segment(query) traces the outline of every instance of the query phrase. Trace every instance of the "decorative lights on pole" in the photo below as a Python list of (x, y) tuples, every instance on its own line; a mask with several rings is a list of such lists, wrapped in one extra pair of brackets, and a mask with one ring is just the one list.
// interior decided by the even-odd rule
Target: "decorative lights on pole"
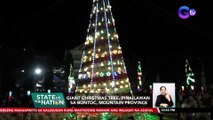
[(76, 91), (74, 89), (76, 84), (75, 82), (74, 73), (74, 72), (72, 64), (70, 64), (70, 73), (68, 77), (68, 92), (69, 94)]
[(191, 66), (190, 68), (188, 60), (186, 60), (185, 67), (186, 78), (186, 82), (188, 86), (195, 83), (194, 74), (192, 71)]
[(138, 92), (142, 91), (141, 90), (142, 84), (142, 70), (141, 63), (142, 62), (138, 61), (137, 75), (138, 80), (138, 84), (137, 89), (138, 87)]

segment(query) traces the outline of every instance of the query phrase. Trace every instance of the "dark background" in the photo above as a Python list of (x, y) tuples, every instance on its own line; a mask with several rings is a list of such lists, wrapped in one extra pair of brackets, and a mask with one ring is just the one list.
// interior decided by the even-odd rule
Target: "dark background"
[[(196, 74), (198, 79), (201, 71), (201, 63), (198, 58), (199, 58), (203, 61), (208, 83), (211, 83), (213, 69), (212, 48), (211, 40), (213, 40), (213, 17), (211, 5), (212, 5), (210, 0), (167, 0), (160, 1), (152, 0), (111, 0), (112, 10), (115, 19), (116, 25), (124, 55), (125, 60), (131, 62), (130, 66), (136, 66), (136, 60), (142, 60), (143, 70), (146, 75), (146, 80), (153, 81), (156, 79), (156, 75), (159, 74), (162, 81), (183, 82), (185, 79), (184, 67), (185, 59), (189, 59), (193, 70)], [(31, 54), (44, 55), (50, 56), (49, 59), (53, 60), (54, 65), (60, 63), (63, 59), (65, 50), (71, 49), (79, 45), (84, 43), (92, 4), (92, 0), (24, 0), (12, 1), (8, 0), (6, 1), (1, 1), (0, 6), (0, 52), (1, 70), (5, 74), (13, 68), (17, 68), (19, 65), (20, 55), (24, 54), (28, 54), (27, 59), (34, 59), (29, 57)], [(186, 5), (197, 10), (196, 16), (183, 20), (178, 17), (177, 12), (178, 8), (183, 5)], [(135, 71), (131, 68), (128, 68), (129, 72)], [(26, 51), (23, 50), (25, 47)]]

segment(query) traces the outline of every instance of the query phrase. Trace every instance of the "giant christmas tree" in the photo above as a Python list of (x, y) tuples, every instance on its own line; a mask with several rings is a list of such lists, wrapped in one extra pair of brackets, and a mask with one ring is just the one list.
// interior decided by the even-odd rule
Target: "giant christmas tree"
[(131, 93), (131, 89), (123, 57), (122, 56), (122, 52), (115, 26), (115, 21), (114, 21), (109, 0), (93, 0), (93, 4), (92, 11), (90, 17), (90, 22), (88, 27), (87, 34), (84, 51), (83, 52), (81, 64), (78, 77), (79, 81), (78, 82), (78, 86), (76, 92), (79, 93), (96, 93), (117, 94), (115, 93), (127, 94)]

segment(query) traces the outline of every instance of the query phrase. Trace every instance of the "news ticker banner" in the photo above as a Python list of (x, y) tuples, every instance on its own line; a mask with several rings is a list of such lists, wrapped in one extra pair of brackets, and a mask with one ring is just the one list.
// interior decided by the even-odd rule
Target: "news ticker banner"
[[(85, 96), (86, 95), (82, 95), (68, 96), (64, 97), (63, 93), (32, 93), (32, 98), (34, 105), (35, 108), (45, 108), (44, 110), (53, 110), (59, 110), (59, 112), (64, 112), (68, 111), (73, 112), (126, 112), (124, 111), (131, 112), (150, 112), (154, 113), (163, 111), (164, 112), (175, 112), (175, 109), (171, 108), (164, 109), (158, 108), (153, 108), (152, 105), (151, 97), (149, 96), (131, 96), (113, 95), (109, 95), (101, 96), (97, 94), (92, 94)], [(37, 109), (37, 111), (44, 111), (42, 110), (44, 109)], [(47, 108), (55, 108), (53, 109), (45, 109)], [(59, 109), (54, 109), (56, 108), (61, 108)], [(91, 110), (92, 111), (87, 111), (87, 110)], [(81, 111), (76, 111), (79, 110)]]
[(155, 108), (0, 108), (0, 113), (71, 113), (69, 112), (80, 113), (84, 112), (87, 113), (101, 113), (105, 112), (122, 113), (133, 113), (137, 112), (148, 113), (158, 113), (160, 112), (159, 109)]
[(154, 113), (190, 113), (196, 113), (207, 112), (211, 112), (212, 110), (212, 108), (0, 108), (0, 113), (85, 113), (101, 113), (105, 112), (118, 113)]
[(123, 107), (121, 106), (130, 107), (152, 107), (152, 101), (150, 96), (129, 96), (113, 95), (109, 95), (101, 96), (97, 94), (87, 95), (88, 96), (83, 95), (67, 96), (63, 97), (65, 96), (61, 93), (32, 93), (32, 98), (34, 105), (35, 108), (56, 108), (75, 107), (85, 107), (83, 106), (90, 107)]

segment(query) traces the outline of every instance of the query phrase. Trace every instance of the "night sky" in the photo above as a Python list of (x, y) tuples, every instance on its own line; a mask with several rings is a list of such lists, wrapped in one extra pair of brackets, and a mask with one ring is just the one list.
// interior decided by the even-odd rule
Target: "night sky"
[[(210, 0), (160, 0), (111, 0), (112, 10), (115, 20), (117, 29), (124, 54), (124, 58), (130, 61), (134, 61), (136, 58), (142, 60), (144, 70), (148, 79), (155, 79), (157, 74), (160, 74), (161, 79), (165, 81), (176, 81), (184, 79), (184, 66), (186, 58), (190, 60), (190, 63), (195, 73), (199, 74), (201, 70), (201, 64), (198, 58), (201, 58), (204, 63), (204, 66), (208, 81), (211, 82), (213, 69), (212, 58), (212, 44), (209, 43), (213, 38), (213, 12)], [(21, 51), (24, 48), (31, 46), (35, 49), (36, 54), (51, 54), (56, 61), (61, 61), (64, 55), (64, 51), (71, 49), (79, 45), (84, 43), (86, 36), (86, 32), (89, 22), (89, 17), (93, 0), (26, 0), (8, 1), (1, 2), (0, 21), (0, 50), (10, 47)], [(177, 10), (181, 5), (186, 5), (197, 10), (197, 15), (186, 20), (180, 19), (177, 15)], [(9, 64), (6, 59), (4, 64)], [(1, 56), (5, 56), (3, 51)]]

